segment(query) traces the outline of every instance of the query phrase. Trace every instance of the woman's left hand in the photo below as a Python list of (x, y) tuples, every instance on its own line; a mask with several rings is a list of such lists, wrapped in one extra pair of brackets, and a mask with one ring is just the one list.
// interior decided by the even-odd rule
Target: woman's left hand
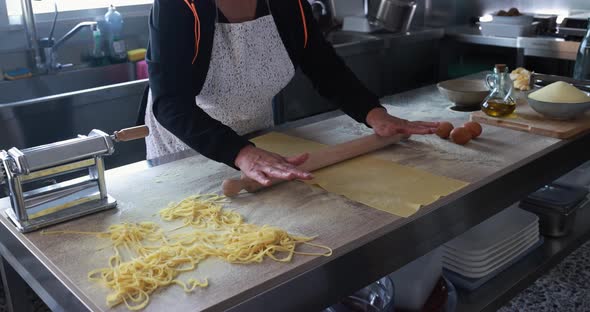
[(373, 129), (378, 136), (391, 136), (397, 134), (404, 134), (408, 135), (419, 134), (434, 134), (439, 126), (439, 122), (410, 121), (389, 115), (384, 108), (379, 107), (373, 109), (367, 114), (366, 121)]

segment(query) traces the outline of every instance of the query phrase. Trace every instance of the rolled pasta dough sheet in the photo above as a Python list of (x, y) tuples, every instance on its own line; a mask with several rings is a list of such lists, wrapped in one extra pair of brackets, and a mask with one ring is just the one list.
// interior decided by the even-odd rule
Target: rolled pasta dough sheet
[[(466, 186), (469, 183), (449, 178), (435, 175), (428, 172), (365, 155), (314, 171), (314, 179), (305, 183), (319, 186), (329, 192), (338, 194), (365, 205), (403, 217), (407, 217), (417, 212), (419, 208), (435, 201)], [(290, 156), (305, 152), (312, 152), (324, 147), (325, 145), (315, 142), (279, 133), (270, 133), (253, 139), (254, 143), (259, 147), (286, 156)]]

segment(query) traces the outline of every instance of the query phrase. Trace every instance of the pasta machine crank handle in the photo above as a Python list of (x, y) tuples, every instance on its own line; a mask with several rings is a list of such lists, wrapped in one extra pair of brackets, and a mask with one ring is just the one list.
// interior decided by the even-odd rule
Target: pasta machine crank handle
[(114, 141), (119, 142), (130, 141), (147, 137), (149, 134), (149, 128), (145, 125), (127, 128), (117, 131), (111, 136)]

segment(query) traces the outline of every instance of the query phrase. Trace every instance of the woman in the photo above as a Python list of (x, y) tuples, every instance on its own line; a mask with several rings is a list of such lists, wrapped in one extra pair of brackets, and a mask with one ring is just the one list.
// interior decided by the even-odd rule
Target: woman
[(272, 126), (272, 99), (292, 78), (298, 66), (310, 78), (318, 92), (335, 103), (349, 116), (373, 128), (378, 135), (387, 136), (398, 133), (417, 134), (433, 134), (438, 123), (410, 122), (388, 115), (376, 96), (366, 89), (338, 56), (317, 27), (307, 0), (155, 0), (150, 17), (150, 39), (147, 56), (151, 89), (145, 113), (145, 121), (152, 133), (146, 140), (148, 160), (192, 148), (204, 156), (240, 170), (247, 176), (265, 185), (273, 178), (289, 180), (313, 178), (310, 173), (300, 170), (296, 167), (306, 161), (307, 154), (286, 158), (259, 148), (240, 135)]

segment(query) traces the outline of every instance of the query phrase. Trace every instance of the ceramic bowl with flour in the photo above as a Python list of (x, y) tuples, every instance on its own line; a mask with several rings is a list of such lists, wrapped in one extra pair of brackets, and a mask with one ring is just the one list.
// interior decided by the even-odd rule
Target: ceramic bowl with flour
[(570, 84), (559, 81), (533, 92), (528, 95), (528, 102), (531, 108), (547, 118), (561, 120), (568, 120), (583, 116), (590, 108), (590, 96)]

